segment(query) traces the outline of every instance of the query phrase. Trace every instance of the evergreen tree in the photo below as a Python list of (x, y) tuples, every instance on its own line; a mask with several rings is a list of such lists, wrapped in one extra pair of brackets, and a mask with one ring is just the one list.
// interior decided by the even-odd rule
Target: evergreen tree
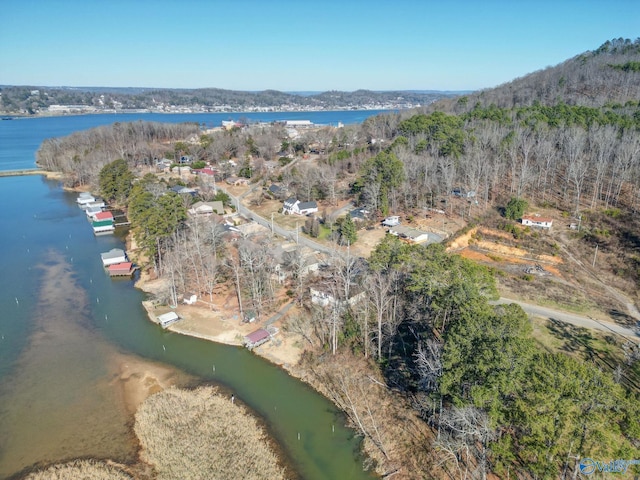
[(107, 200), (111, 202), (115, 201), (119, 204), (126, 204), (128, 198), (132, 188), (133, 174), (129, 169), (126, 161), (122, 159), (118, 159), (104, 166), (101, 170), (99, 176), (99, 185), (101, 193)]
[(512, 197), (509, 201), (505, 209), (505, 217), (509, 219), (516, 220), (521, 219), (528, 206), (528, 203), (524, 199), (520, 199)]
[(354, 244), (357, 240), (357, 230), (355, 225), (349, 214), (347, 216), (342, 219), (338, 226), (338, 230), (340, 241), (343, 245), (348, 245)]

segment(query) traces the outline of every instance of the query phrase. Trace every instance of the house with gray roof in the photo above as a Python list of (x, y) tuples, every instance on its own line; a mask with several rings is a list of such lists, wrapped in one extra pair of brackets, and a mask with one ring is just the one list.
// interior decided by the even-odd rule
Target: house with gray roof
[(294, 197), (291, 197), (285, 201), (283, 205), (283, 214), (287, 214), (308, 215), (314, 213), (318, 211), (318, 207), (316, 202), (314, 201), (301, 202)]

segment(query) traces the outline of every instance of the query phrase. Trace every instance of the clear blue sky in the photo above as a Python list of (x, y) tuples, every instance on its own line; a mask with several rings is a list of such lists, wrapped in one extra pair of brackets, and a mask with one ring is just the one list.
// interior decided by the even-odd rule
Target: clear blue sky
[(51, 86), (103, 86), (185, 88), (213, 87), (240, 90), (312, 91), (369, 89), (376, 90), (472, 90), (492, 87), (596, 48), (609, 39), (620, 37), (634, 39), (640, 36), (640, 0), (321, 0), (0, 0), (0, 84)]

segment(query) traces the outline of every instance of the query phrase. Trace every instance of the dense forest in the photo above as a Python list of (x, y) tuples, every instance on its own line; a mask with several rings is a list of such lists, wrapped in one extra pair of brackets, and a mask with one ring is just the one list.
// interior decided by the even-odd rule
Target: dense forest
[(332, 91), (302, 95), (271, 90), (255, 92), (228, 90), (214, 88), (192, 89), (156, 89), (69, 87), (4, 86), (0, 88), (0, 114), (31, 114), (46, 113), (50, 105), (66, 105), (95, 107), (96, 111), (105, 110), (137, 110), (166, 111), (170, 107), (181, 107), (190, 108), (196, 111), (250, 111), (258, 109), (285, 110), (318, 110), (376, 108), (406, 108), (410, 106), (426, 105), (436, 100), (456, 94), (451, 92), (376, 91), (360, 90), (352, 92)]
[[(452, 191), (473, 192), (465, 218), (480, 225), (494, 211), (526, 204), (553, 209), (567, 218), (584, 219), (585, 229), (575, 234), (578, 242), (599, 241), (603, 249), (617, 249), (609, 267), (617, 286), (637, 299), (640, 282), (640, 244), (637, 231), (640, 183), (640, 41), (617, 39), (560, 64), (491, 90), (438, 102), (421, 109), (378, 115), (357, 126), (309, 131), (291, 140), (279, 126), (261, 126), (203, 135), (196, 125), (119, 124), (46, 141), (38, 152), (38, 163), (45, 168), (65, 171), (72, 184), (92, 184), (128, 207), (134, 228), (154, 267), (173, 287), (213, 296), (216, 286), (228, 283), (256, 311), (270, 312), (278, 289), (276, 247), (271, 238), (226, 242), (215, 224), (187, 218), (185, 202), (167, 190), (167, 181), (140, 172), (156, 158), (192, 155), (227, 174), (247, 173), (253, 183), (276, 181), (304, 200), (322, 200), (331, 205), (349, 198), (378, 217), (393, 213), (407, 216), (452, 205)], [(568, 478), (577, 475), (579, 458), (604, 460), (640, 458), (640, 405), (637, 377), (640, 348), (631, 342), (610, 365), (546, 348), (534, 339), (529, 318), (517, 305), (493, 305), (498, 293), (494, 271), (446, 251), (444, 245), (415, 246), (387, 236), (366, 260), (335, 253), (321, 279), (336, 300), (326, 309), (311, 304), (302, 271), (307, 266), (299, 251), (291, 252), (282, 263), (292, 276), (286, 287), (304, 312), (289, 321), (286, 328), (301, 335), (308, 350), (300, 373), (343, 409), (360, 435), (379, 472), (397, 478), (487, 478), (491, 473), (501, 478)], [(317, 162), (272, 171), (266, 163), (317, 152)], [(599, 216), (609, 220), (608, 228), (588, 228), (586, 219)], [(523, 234), (507, 219), (504, 214), (506, 231)], [(230, 170), (228, 159), (237, 159), (237, 169)]]

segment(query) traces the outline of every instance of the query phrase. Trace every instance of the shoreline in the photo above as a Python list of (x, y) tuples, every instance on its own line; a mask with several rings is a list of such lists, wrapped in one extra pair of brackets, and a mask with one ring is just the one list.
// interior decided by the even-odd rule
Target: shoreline
[[(170, 311), (176, 312), (180, 316), (181, 320), (167, 327), (168, 331), (217, 343), (244, 348), (244, 337), (255, 330), (265, 327), (264, 322), (248, 323), (242, 323), (237, 320), (238, 314), (227, 310), (196, 305), (178, 305), (175, 309), (165, 305), (155, 305), (149, 300), (143, 300), (142, 305), (146, 312), (148, 321), (158, 324), (157, 316)], [(278, 333), (269, 341), (253, 349), (252, 352), (265, 360), (282, 368), (293, 377), (300, 379), (301, 375), (295, 368), (301, 359), (304, 352), (302, 337), (297, 334), (283, 331), (282, 324), (291, 310), (274, 322), (274, 326), (278, 327)], [(141, 271), (140, 278), (135, 282), (134, 287), (149, 295), (153, 295), (163, 288), (163, 279), (152, 279), (147, 271)], [(132, 235), (127, 235), (126, 244), (127, 253), (136, 257), (137, 249)], [(138, 257), (136, 263), (141, 263)]]

